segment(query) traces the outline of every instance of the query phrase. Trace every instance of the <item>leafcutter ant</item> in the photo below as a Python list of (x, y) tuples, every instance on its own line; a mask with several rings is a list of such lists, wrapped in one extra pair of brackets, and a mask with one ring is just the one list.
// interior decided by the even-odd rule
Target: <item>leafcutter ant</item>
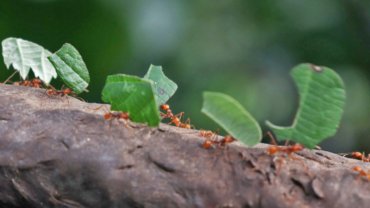
[(268, 148), (267, 147), (267, 152), (269, 155), (273, 155), (277, 153), (283, 153), (289, 156), (293, 153), (298, 152), (304, 149), (304, 147), (300, 144), (297, 143), (293, 145), (283, 146), (278, 146), (274, 138), (274, 137), (271, 132), (267, 132), (267, 133), (271, 140), (273, 144), (273, 145)]
[(8, 82), (12, 83), (13, 85), (20, 86), (30, 87), (39, 88), (43, 88), (44, 86), (42, 80), (35, 78), (31, 80), (25, 80), (14, 82), (10, 81), (13, 76), (17, 73), (17, 71), (15, 72), (5, 80), (3, 84), (6, 84)]
[(207, 130), (200, 130), (199, 135), (199, 136), (204, 137), (207, 139), (203, 142), (202, 146), (204, 149), (208, 149), (212, 147), (215, 144), (217, 144), (217, 141), (214, 141), (216, 140), (211, 138), (216, 136), (216, 134), (211, 131)]
[(161, 111), (162, 110), (166, 112), (164, 113), (161, 112), (161, 116), (163, 119), (167, 118), (171, 120), (169, 123), (169, 124), (173, 124), (172, 123), (176, 126), (182, 128), (191, 129), (192, 127), (192, 125), (190, 123), (190, 119), (187, 119), (185, 123), (181, 122), (181, 119), (184, 113), (185, 112), (181, 112), (175, 115), (172, 112), (169, 105), (168, 104), (164, 104), (160, 106)]
[[(286, 161), (283, 156), (288, 156), (288, 158), (295, 159), (297, 160), (297, 158), (293, 157), (292, 154), (300, 151), (304, 149), (303, 145), (297, 143), (293, 145), (288, 145), (288, 143), (287, 142), (285, 146), (278, 146), (274, 137), (271, 132), (268, 131), (267, 134), (270, 137), (271, 141), (273, 144), (272, 146), (268, 147), (266, 151), (268, 155), (275, 155), (279, 153), (281, 153), (283, 154), (278, 156), (274, 158), (273, 159), (274, 164), (275, 162), (279, 165), (275, 165), (276, 169), (276, 174), (279, 174), (281, 167)], [(306, 168), (304, 169), (308, 169), (306, 165), (303, 162), (303, 166)]]
[(25, 80), (17, 82), (14, 82), (13, 85), (22, 86), (30, 87), (39, 88), (43, 88), (43, 83), (40, 79), (34, 78), (36, 79), (29, 80)]
[(164, 104), (160, 106), (160, 109), (166, 112), (165, 114), (161, 112), (162, 119), (163, 118), (170, 118), (174, 116), (171, 109), (170, 110), (170, 106), (168, 104)]
[(199, 136), (207, 138), (210, 138), (216, 134), (209, 130), (200, 130), (199, 135)]
[(370, 171), (367, 171), (367, 172), (363, 170), (360, 166), (356, 166), (352, 168), (352, 170), (358, 172), (358, 177), (366, 177), (369, 181), (370, 179)]
[(355, 159), (362, 160), (364, 162), (370, 162), (370, 154), (368, 154), (367, 158), (363, 153), (359, 152), (352, 152), (351, 155), (351, 157)]
[[(109, 111), (107, 107), (103, 105), (100, 106), (94, 109), (95, 111), (101, 109), (102, 107), (105, 112), (103, 115), (104, 120), (110, 121), (114, 119), (127, 121), (128, 120), (130, 119), (129, 113), (127, 112), (111, 111)], [(127, 124), (126, 122), (125, 125)]]
[(366, 157), (365, 154), (357, 151), (356, 152), (346, 153), (339, 153), (339, 155), (346, 156), (350, 157), (351, 158), (360, 160), (364, 162), (370, 162), (370, 155), (369, 153)]
[(233, 137), (229, 135), (225, 136), (225, 137), (221, 139), (220, 144), (220, 146), (224, 146), (237, 140)]
[(129, 117), (129, 113), (125, 112), (109, 112), (104, 114), (104, 119), (106, 120), (110, 120), (115, 118), (118, 119), (122, 119), (127, 120), (131, 117)]
[(75, 95), (75, 94), (70, 88), (66, 88), (61, 90), (57, 90), (53, 88), (51, 89), (49, 89), (46, 91), (47, 95), (52, 96), (57, 96), (59, 95), (63, 97), (63, 96), (70, 95)]
[(237, 140), (236, 139), (229, 135), (228, 135), (224, 137), (220, 140), (213, 139), (212, 137), (216, 137), (216, 133), (215, 135), (212, 131), (202, 131), (201, 130), (200, 135), (204, 135), (203, 137), (207, 138), (206, 139), (203, 143), (202, 146), (204, 149), (208, 149), (212, 147), (214, 146), (212, 145), (216, 145), (219, 147), (224, 147), (228, 144), (233, 142)]

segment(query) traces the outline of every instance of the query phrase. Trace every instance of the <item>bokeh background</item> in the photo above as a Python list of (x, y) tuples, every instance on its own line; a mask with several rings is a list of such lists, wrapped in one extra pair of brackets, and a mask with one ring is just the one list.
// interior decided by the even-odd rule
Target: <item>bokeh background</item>
[[(202, 92), (206, 90), (223, 92), (237, 98), (260, 122), (265, 129), (264, 121), (269, 120), (278, 125), (290, 125), (297, 109), (298, 98), (296, 88), (289, 74), (290, 69), (299, 63), (308, 62), (331, 67), (343, 77), (348, 95), (344, 117), (338, 134), (320, 145), (325, 149), (336, 152), (347, 152), (355, 150), (370, 151), (370, 1), (339, 0), (268, 0), (262, 1), (248, 0), (190, 1), (168, 0), (0, 0), (0, 40), (10, 37), (18, 37), (35, 42), (54, 52), (66, 42), (72, 43), (81, 53), (90, 71), (91, 77), (90, 92), (83, 95), (84, 99), (90, 102), (101, 102), (100, 96), (107, 74), (123, 73), (143, 76), (150, 64), (162, 65), (167, 75), (180, 86), (170, 103), (175, 112), (184, 111), (197, 128), (219, 128), (200, 112), (202, 101)], [(0, 77), (2, 81), (12, 73), (5, 68), (5, 64), (0, 64)]]

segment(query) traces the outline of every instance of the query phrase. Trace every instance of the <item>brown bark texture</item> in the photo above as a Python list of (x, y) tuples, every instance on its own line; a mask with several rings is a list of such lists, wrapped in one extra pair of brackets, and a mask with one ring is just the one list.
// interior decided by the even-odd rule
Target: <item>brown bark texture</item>
[(50, 207), (72, 208), (83, 207), (146, 207), (150, 208), (159, 207), (222, 207), (226, 208), (253, 207), (370, 207), (370, 181), (351, 169), (355, 166), (359, 166), (366, 170), (370, 168), (367, 163), (324, 151), (306, 149), (290, 156), (279, 154), (271, 156), (265, 152), (268, 145), (260, 144), (252, 148), (245, 147), (237, 141), (224, 147), (205, 149), (200, 146), (205, 139), (199, 136), (199, 131), (179, 128), (163, 124), (156, 128), (115, 119), (107, 121), (102, 117), (110, 106), (83, 102), (72, 97), (48, 96), (43, 89), (38, 89), (0, 84), (0, 207), (18, 207), (27, 208)]

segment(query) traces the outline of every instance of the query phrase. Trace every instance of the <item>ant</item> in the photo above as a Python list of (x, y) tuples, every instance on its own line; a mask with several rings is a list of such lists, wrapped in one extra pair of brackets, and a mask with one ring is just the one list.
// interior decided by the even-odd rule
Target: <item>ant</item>
[(107, 107), (103, 105), (100, 106), (94, 109), (96, 111), (102, 108), (105, 112), (103, 116), (105, 120), (119, 119), (128, 120), (130, 119), (129, 113), (127, 112), (121, 112), (113, 111), (109, 111)]
[(32, 87), (37, 88), (43, 88), (43, 83), (40, 79), (34, 78), (36, 79), (29, 80), (25, 80), (17, 82), (14, 82), (13, 85), (20, 86)]
[(169, 124), (173, 123), (176, 126), (182, 128), (191, 129), (192, 127), (190, 123), (190, 119), (188, 119), (184, 122), (186, 123), (181, 122), (181, 117), (183, 116), (184, 112), (181, 112), (175, 115), (172, 112), (169, 105), (168, 104), (164, 104), (160, 106), (160, 109), (166, 112), (167, 113), (162, 113), (161, 111), (161, 116), (164, 120), (164, 118), (168, 118), (172, 121), (169, 122)]
[(360, 160), (364, 162), (370, 162), (370, 155), (369, 153), (367, 157), (366, 158), (365, 154), (357, 151), (356, 152), (346, 153), (339, 153), (339, 155), (346, 156), (350, 155), (348, 156), (351, 158)]
[(368, 180), (370, 180), (370, 171), (367, 172), (363, 170), (360, 166), (356, 166), (352, 168), (352, 170), (358, 172), (358, 174), (359, 172), (358, 177), (367, 177)]
[(61, 95), (62, 97), (68, 95), (75, 95), (75, 94), (70, 88), (66, 88), (61, 90), (57, 90), (54, 88), (50, 89), (49, 89), (46, 91), (47, 95), (52, 96), (54, 96)]
[(209, 130), (200, 130), (199, 135), (199, 136), (207, 138), (210, 138), (216, 134)]
[(199, 136), (203, 137), (207, 138), (206, 139), (202, 145), (202, 146), (204, 149), (208, 149), (212, 147), (214, 144), (218, 144), (216, 143), (218, 142), (211, 138), (217, 135), (216, 134), (209, 130), (200, 130), (199, 135)]
[(298, 152), (304, 149), (304, 147), (300, 144), (297, 143), (293, 145), (285, 146), (277, 146), (276, 142), (272, 133), (268, 131), (267, 133), (268, 135), (271, 139), (274, 145), (269, 147), (267, 150), (267, 152), (269, 155), (273, 155), (279, 152), (287, 154), (289, 156), (293, 153)]
[(31, 87), (38, 88), (42, 88), (44, 87), (43, 84), (42, 80), (41, 80), (37, 78), (35, 78), (31, 80), (26, 80), (15, 82), (10, 81), (14, 75), (18, 73), (18, 71), (15, 72), (6, 79), (3, 83), (3, 84), (7, 84), (5, 83), (10, 82), (14, 84), (12, 85), (21, 86)]
[(165, 111), (167, 113), (165, 114), (161, 112), (162, 119), (163, 118), (170, 118), (174, 116), (171, 109), (170, 110), (170, 106), (168, 104), (164, 104), (160, 106), (161, 110)]
[[(270, 138), (273, 144), (273, 145), (267, 148), (267, 150), (266, 150), (269, 155), (274, 155), (278, 153), (283, 153), (284, 156), (289, 156), (287, 157), (293, 159), (297, 159), (292, 156), (292, 153), (295, 153), (300, 151), (304, 149), (304, 146), (300, 144), (297, 143), (293, 145), (288, 145), (288, 142), (286, 142), (285, 146), (278, 146), (276, 142), (275, 138), (269, 130), (267, 133), (267, 134)], [(276, 172), (278, 175), (282, 166), (286, 161), (282, 156), (279, 156), (273, 159), (274, 163), (277, 162), (277, 167), (275, 164), (276, 170)], [(307, 172), (307, 167), (303, 162), (303, 165)]]
[(304, 147), (300, 144), (293, 144), (295, 145), (291, 145), (282, 147), (275, 145), (268, 148), (267, 151), (269, 155), (273, 155), (279, 152), (286, 153), (284, 154), (290, 155), (295, 152), (298, 152), (304, 149)]
[(233, 137), (229, 135), (225, 136), (220, 142), (220, 146), (227, 146), (225, 145), (233, 142), (237, 140)]
[(109, 120), (114, 119), (114, 118), (127, 120), (130, 119), (129, 114), (130, 113), (124, 112), (109, 112), (104, 114), (104, 118), (105, 120)]
[[(212, 145), (218, 145), (220, 147), (224, 147), (228, 144), (233, 142), (237, 140), (233, 137), (229, 135), (228, 135), (224, 137), (220, 140), (218, 140), (220, 141), (210, 138), (217, 135), (210, 131), (204, 131), (206, 132), (201, 132), (201, 134), (204, 133), (206, 134), (206, 138), (208, 138), (203, 142), (202, 146), (204, 149), (208, 149), (212, 147), (214, 146)], [(212, 135), (210, 134), (211, 132), (212, 134)]]
[(367, 158), (363, 153), (359, 152), (352, 152), (351, 155), (351, 157), (356, 159), (361, 160), (364, 162), (370, 162), (370, 154), (368, 154)]

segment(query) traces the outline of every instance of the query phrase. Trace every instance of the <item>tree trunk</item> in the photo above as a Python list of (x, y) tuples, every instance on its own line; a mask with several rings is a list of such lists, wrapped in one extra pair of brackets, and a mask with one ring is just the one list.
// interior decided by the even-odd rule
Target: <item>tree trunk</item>
[(144, 125), (114, 119), (110, 121), (104, 120), (103, 116), (109, 106), (82, 102), (72, 97), (48, 96), (43, 89), (36, 89), (18, 86), (0, 85), (0, 207), (95, 207), (228, 207), (370, 207), (370, 184), (366, 176), (361, 176), (351, 168), (358, 165), (367, 170), (368, 164), (360, 161), (346, 158), (329, 152), (316, 150), (304, 150), (291, 156), (281, 155), (271, 156), (265, 153), (267, 145), (260, 144), (253, 148), (247, 148), (237, 141), (224, 147), (205, 149), (200, 146), (205, 139), (199, 136), (199, 131), (183, 129), (162, 124), (159, 128), (150, 128)]

